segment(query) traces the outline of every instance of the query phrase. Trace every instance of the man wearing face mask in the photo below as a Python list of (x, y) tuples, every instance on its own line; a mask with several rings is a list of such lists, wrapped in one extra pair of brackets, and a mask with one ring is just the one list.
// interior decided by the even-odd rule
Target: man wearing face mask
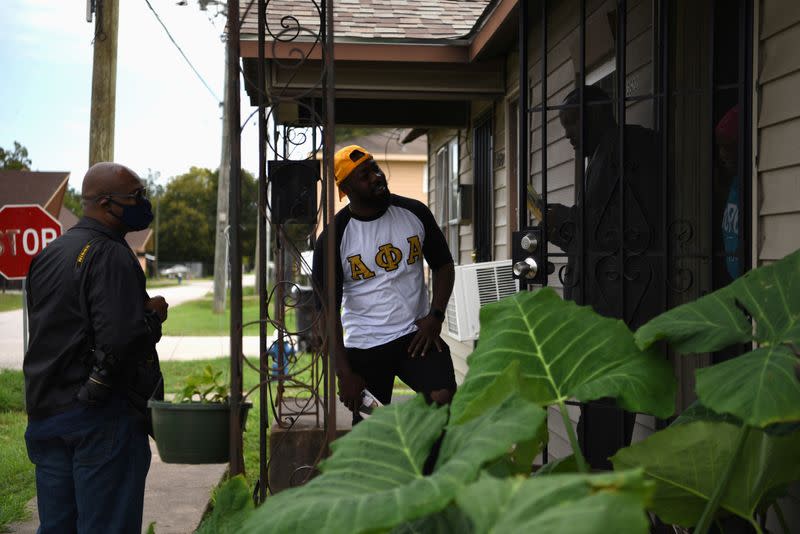
[(144, 186), (136, 174), (124, 166), (112, 163), (98, 163), (89, 169), (82, 183), (83, 219), (34, 258), (27, 277), (30, 342), (24, 361), (26, 408), (29, 418), (26, 439), (29, 457), (35, 465), (40, 532), (141, 532), (144, 485), (150, 462), (146, 402), (149, 397), (164, 394), (155, 349), (169, 307), (163, 297), (148, 297), (143, 271), (124, 238), (127, 232), (146, 229), (153, 217)]

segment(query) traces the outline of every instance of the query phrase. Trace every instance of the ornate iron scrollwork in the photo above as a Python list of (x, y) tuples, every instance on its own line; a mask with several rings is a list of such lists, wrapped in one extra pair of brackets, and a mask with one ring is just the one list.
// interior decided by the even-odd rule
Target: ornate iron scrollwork
[[(271, 209), (266, 195), (261, 195), (259, 214), (273, 230), (276, 236), (275, 280), (271, 288), (261, 287), (257, 297), (268, 309), (266, 318), (244, 324), (242, 329), (256, 326), (272, 329), (265, 348), (261, 345), (258, 364), (243, 354), (245, 364), (266, 378), (246, 392), (245, 397), (258, 390), (272, 415), (273, 422), (283, 429), (292, 429), (304, 416), (319, 429), (327, 416), (323, 390), (326, 383), (325, 348), (318, 334), (324, 330), (317, 326), (325, 320), (318, 305), (320, 289), (312, 283), (304, 285), (299, 281), (312, 271), (301, 253), (312, 240), (315, 225), (284, 225), (271, 222)], [(321, 0), (310, 0), (304, 5), (295, 1), (287, 3), (276, 0), (261, 0), (257, 15), (263, 25), (263, 37), (270, 48), (270, 65), (284, 76), (280, 86), (267, 83), (263, 86), (248, 79), (249, 86), (260, 93), (265, 105), (258, 108), (262, 128), (271, 123), (275, 127), (271, 136), (267, 134), (258, 150), (263, 163), (271, 156), (276, 160), (315, 159), (323, 146), (320, 130), (327, 127), (326, 120), (314, 104), (326, 90), (326, 66), (319, 62), (319, 75), (310, 83), (297, 88), (295, 83), (302, 69), (304, 75), (318, 64), (313, 61), (321, 54), (323, 58), (327, 55), (324, 33), (326, 22)], [(289, 481), (281, 481), (281, 487), (303, 483), (315, 470), (314, 464), (295, 469)], [(297, 122), (279, 125), (278, 109), (290, 105), (299, 110)], [(269, 477), (267, 460), (262, 456), (261, 473)], [(265, 497), (269, 480), (262, 480), (261, 499)], [(271, 176), (265, 175), (264, 191), (271, 185)], [(260, 246), (273, 246), (261, 235)], [(288, 7), (297, 12), (279, 13), (279, 9)], [(269, 454), (272, 458), (278, 451), (271, 447)], [(247, 78), (247, 74), (243, 68), (240, 73)], [(314, 219), (319, 221), (319, 211)]]

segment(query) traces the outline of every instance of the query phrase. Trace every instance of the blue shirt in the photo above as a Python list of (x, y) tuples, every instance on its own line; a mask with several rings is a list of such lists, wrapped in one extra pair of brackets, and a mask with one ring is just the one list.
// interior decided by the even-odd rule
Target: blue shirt
[(725, 261), (727, 272), (733, 280), (742, 275), (742, 267), (740, 258), (738, 253), (742, 245), (741, 216), (741, 206), (739, 186), (739, 180), (734, 176), (729, 192), (723, 215), (721, 228), (723, 245), (726, 256)]

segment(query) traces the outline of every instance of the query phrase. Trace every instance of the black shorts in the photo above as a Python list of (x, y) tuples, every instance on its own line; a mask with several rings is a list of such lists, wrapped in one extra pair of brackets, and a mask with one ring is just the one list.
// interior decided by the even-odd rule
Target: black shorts
[(443, 351), (438, 351), (435, 346), (430, 347), (426, 355), (412, 358), (407, 349), (417, 332), (413, 332), (388, 343), (367, 349), (347, 348), (347, 357), (352, 371), (363, 378), (369, 391), (383, 404), (390, 404), (395, 376), (399, 378), (416, 392), (422, 392), (430, 402), (430, 392), (443, 389), (455, 392), (456, 386), (454, 371), (449, 349), (445, 343)]

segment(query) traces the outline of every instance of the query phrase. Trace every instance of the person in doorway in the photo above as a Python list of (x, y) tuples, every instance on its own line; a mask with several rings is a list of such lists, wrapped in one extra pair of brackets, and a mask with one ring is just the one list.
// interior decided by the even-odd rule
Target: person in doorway
[(714, 188), (717, 196), (722, 201), (722, 211), (720, 227), (720, 235), (722, 247), (724, 251), (724, 275), (719, 277), (724, 285), (741, 276), (743, 272), (741, 255), (744, 247), (744, 242), (742, 230), (742, 216), (741, 212), (742, 198), (740, 182), (738, 177), (739, 125), (739, 107), (735, 106), (726, 112), (722, 118), (717, 124), (714, 131), (719, 165), (719, 170)]
[(143, 270), (124, 239), (125, 233), (147, 228), (153, 217), (143, 184), (132, 170), (114, 163), (98, 163), (89, 169), (82, 183), (82, 199), (85, 217), (33, 259), (27, 279), (30, 341), (23, 365), (28, 425), (25, 436), (28, 454), (35, 467), (40, 533), (85, 532), (141, 533), (145, 480), (151, 459), (145, 406), (148, 398), (164, 393), (155, 347), (169, 307), (163, 297), (148, 297)]
[[(574, 206), (552, 204), (547, 207), (549, 241), (567, 253), (568, 261), (562, 276), (565, 298), (590, 306), (604, 316), (622, 318), (633, 330), (661, 312), (660, 288), (663, 275), (660, 263), (648, 253), (659, 248), (664, 239), (661, 231), (660, 178), (656, 138), (652, 130), (636, 125), (623, 125), (625, 166), (620, 166), (620, 128), (614, 115), (614, 107), (610, 96), (598, 86), (584, 86), (585, 107), (583, 136), (580, 127), (580, 96), (577, 88), (565, 96), (559, 116), (567, 138), (575, 151), (587, 158), (583, 185), (575, 181), (576, 201)], [(577, 430), (588, 462), (595, 468), (610, 469), (609, 457), (631, 441), (636, 415), (619, 410), (611, 398), (584, 404)]]
[[(335, 269), (336, 302), (330, 304), (337, 309), (337, 337), (332, 341), (336, 360), (340, 399), (353, 413), (353, 423), (359, 422), (358, 407), (365, 387), (383, 404), (390, 403), (395, 376), (418, 392), (422, 392), (428, 401), (446, 405), (456, 390), (453, 366), (448, 347), (440, 337), (445, 308), (454, 285), (454, 265), (445, 239), (430, 210), (419, 201), (391, 194), (385, 176), (370, 153), (358, 145), (350, 145), (336, 152), (334, 159), (334, 174), (340, 197), (347, 196), (350, 203), (337, 213), (333, 227), (322, 232), (315, 244), (312, 273), (316, 286), (325, 299), (325, 269)], [(335, 231), (336, 259), (332, 267), (325, 264), (325, 244), (328, 231)], [(433, 294), (430, 304), (424, 280), (423, 259), (432, 268)]]

